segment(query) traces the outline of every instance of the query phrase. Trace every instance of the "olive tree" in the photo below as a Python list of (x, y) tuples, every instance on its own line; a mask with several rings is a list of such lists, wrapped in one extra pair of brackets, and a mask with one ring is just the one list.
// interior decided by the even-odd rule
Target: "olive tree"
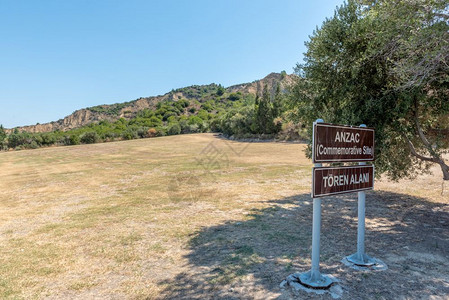
[(309, 124), (317, 118), (322, 118), (327, 122), (350, 124), (365, 124), (376, 129), (376, 171), (378, 175), (385, 173), (394, 180), (404, 177), (412, 177), (420, 172), (427, 171), (431, 164), (438, 164), (441, 168), (444, 180), (449, 180), (449, 168), (443, 157), (449, 146), (449, 33), (448, 2), (443, 0), (374, 1), (352, 0), (336, 9), (334, 16), (325, 20), (321, 26), (315, 30), (306, 44), (307, 50), (303, 63), (296, 66), (296, 72), (299, 76), (293, 89), (292, 98), (299, 120), (304, 124)]

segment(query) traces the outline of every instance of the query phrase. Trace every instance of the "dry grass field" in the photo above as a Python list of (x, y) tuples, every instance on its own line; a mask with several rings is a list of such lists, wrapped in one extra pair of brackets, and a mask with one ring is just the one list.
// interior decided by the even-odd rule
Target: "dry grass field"
[[(329, 299), (328, 295), (316, 296), (279, 288), (280, 282), (290, 273), (307, 271), (310, 267), (312, 201), (309, 194), (311, 183), (311, 163), (303, 154), (304, 145), (292, 143), (243, 143), (224, 140), (211, 134), (195, 134), (111, 143), (0, 153), (0, 299), (235, 299), (306, 298)], [(341, 263), (341, 258), (356, 251), (357, 205), (355, 194), (324, 198), (322, 202), (321, 270), (340, 279), (344, 293), (341, 299), (445, 299), (449, 293), (449, 184), (442, 193), (440, 170), (436, 169), (434, 174), (394, 183), (384, 180), (376, 182), (375, 190), (367, 193), (366, 247), (369, 254), (384, 261), (389, 266), (387, 271), (362, 272), (349, 269)]]

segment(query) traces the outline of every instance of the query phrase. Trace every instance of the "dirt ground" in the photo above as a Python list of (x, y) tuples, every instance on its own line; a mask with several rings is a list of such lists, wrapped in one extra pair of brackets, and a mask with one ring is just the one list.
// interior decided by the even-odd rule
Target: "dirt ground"
[[(310, 267), (312, 218), (311, 179), (311, 162), (303, 156), (304, 145), (292, 143), (244, 143), (225, 140), (211, 134), (195, 134), (122, 142), (0, 153), (0, 298), (7, 299), (332, 299), (329, 294), (317, 295), (278, 286), (289, 274), (308, 271)], [(341, 263), (342, 258), (356, 251), (357, 217), (357, 198), (356, 193), (322, 198), (321, 271), (339, 278), (343, 293), (341, 299), (447, 299), (449, 294), (449, 184), (442, 190), (441, 172), (435, 167), (432, 175), (422, 176), (413, 181), (405, 180), (396, 183), (385, 180), (376, 181), (374, 191), (367, 192), (366, 209), (366, 252), (388, 264), (388, 270), (366, 272), (353, 270)]]

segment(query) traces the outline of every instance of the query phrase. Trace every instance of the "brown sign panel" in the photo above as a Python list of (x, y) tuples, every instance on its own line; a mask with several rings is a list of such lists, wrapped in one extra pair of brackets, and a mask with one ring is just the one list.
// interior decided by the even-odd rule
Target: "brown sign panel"
[(354, 127), (330, 124), (322, 123), (314, 123), (313, 142), (313, 163), (334, 162), (349, 162), (370, 161), (374, 161), (374, 128)]
[(332, 195), (366, 190), (373, 189), (374, 185), (374, 166), (370, 165), (371, 166), (355, 166), (333, 167), (319, 167), (313, 168), (312, 189), (312, 197), (315, 198)]

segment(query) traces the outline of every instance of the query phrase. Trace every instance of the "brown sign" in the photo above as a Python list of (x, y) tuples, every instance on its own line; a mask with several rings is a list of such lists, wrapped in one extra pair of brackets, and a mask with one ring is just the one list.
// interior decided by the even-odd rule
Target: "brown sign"
[(313, 163), (332, 162), (349, 162), (370, 161), (374, 161), (374, 128), (354, 127), (330, 124), (322, 123), (314, 123), (313, 140)]
[(312, 189), (312, 197), (314, 198), (338, 194), (361, 191), (371, 189), (374, 187), (374, 166), (370, 165), (371, 166), (355, 166), (333, 167), (319, 167), (313, 168)]

